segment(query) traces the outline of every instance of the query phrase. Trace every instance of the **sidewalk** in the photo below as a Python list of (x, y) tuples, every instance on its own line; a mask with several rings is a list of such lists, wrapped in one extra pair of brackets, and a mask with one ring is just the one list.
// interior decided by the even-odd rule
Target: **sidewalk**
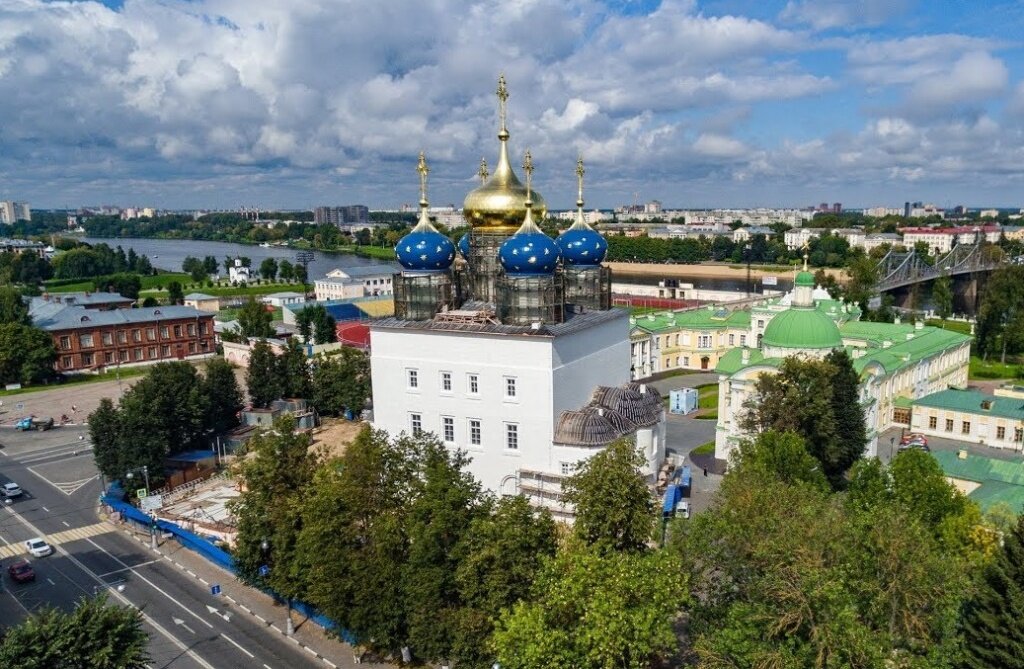
[[(278, 604), (269, 596), (238, 581), (233, 574), (209, 562), (197, 554), (172, 540), (163, 540), (157, 550), (167, 561), (208, 588), (217, 583), (223, 590), (219, 598), (225, 602), (225, 609), (235, 615), (246, 615), (291, 641), (332, 669), (361, 667), (391, 669), (392, 665), (374, 663), (365, 659), (359, 662), (355, 659), (354, 649), (349, 645), (332, 637), (323, 629), (297, 612), (292, 610), (295, 632), (289, 639), (286, 633), (286, 606)], [(101, 518), (118, 531), (143, 545), (149, 552), (149, 534), (135, 531), (126, 523), (111, 522), (100, 513)]]

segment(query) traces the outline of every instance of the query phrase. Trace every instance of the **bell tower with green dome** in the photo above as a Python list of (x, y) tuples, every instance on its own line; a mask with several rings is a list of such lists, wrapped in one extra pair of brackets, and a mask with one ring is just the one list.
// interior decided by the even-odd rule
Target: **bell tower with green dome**
[(767, 357), (784, 357), (792, 355), (801, 355), (820, 358), (825, 356), (832, 350), (843, 346), (842, 338), (835, 320), (817, 308), (813, 296), (815, 281), (807, 266), (807, 256), (805, 251), (803, 270), (796, 274), (792, 303), (790, 308), (773, 317), (764, 332), (762, 340), (763, 354)]

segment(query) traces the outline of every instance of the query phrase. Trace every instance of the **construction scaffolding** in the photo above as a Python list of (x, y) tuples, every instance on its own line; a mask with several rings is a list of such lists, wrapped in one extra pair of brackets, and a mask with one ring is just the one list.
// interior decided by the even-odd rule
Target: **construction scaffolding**
[(404, 272), (395, 275), (393, 280), (394, 290), (395, 315), (399, 318), (410, 320), (431, 320), (438, 312), (457, 308), (450, 274), (445, 272), (420, 273)]
[(497, 282), (497, 316), (501, 323), (512, 325), (530, 325), (534, 323), (561, 323), (563, 319), (563, 295), (562, 276), (559, 271), (552, 275), (518, 276), (499, 275)]
[(570, 266), (563, 269), (564, 279), (564, 298), (566, 309), (576, 313), (581, 313), (585, 311), (603, 311), (611, 308), (611, 270), (606, 267), (574, 267)]
[(475, 300), (493, 304), (497, 301), (497, 286), (498, 277), (504, 272), (499, 260), (499, 250), (502, 243), (508, 238), (508, 234), (474, 231), (470, 235), (470, 254), (468, 260), (469, 270), (468, 274), (469, 284), (469, 292)]

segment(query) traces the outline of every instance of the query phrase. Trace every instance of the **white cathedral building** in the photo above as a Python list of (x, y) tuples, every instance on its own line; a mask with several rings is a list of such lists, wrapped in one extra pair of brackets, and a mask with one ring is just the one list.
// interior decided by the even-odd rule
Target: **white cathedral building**
[(432, 228), (427, 214), (426, 163), (421, 153), (419, 166), (421, 194), (419, 224), (395, 246), (402, 271), (393, 278), (396, 315), (370, 323), (374, 426), (393, 434), (431, 431), (447, 445), (466, 451), (471, 459), (470, 470), (488, 490), (507, 495), (521, 494), (563, 516), (572, 516), (561, 502), (561, 481), (584, 461), (619, 437), (633, 437), (646, 458), (646, 472), (653, 481), (665, 457), (664, 411), (659, 393), (630, 381), (629, 313), (610, 306), (611, 271), (602, 265), (608, 244), (583, 218), (583, 161), (577, 163), (579, 190), (576, 222), (556, 239), (546, 236), (533, 221), (547, 213), (543, 198), (532, 189), (532, 161), (528, 151), (525, 157), (526, 186), (519, 181), (509, 162), (505, 107), (507, 92), (503, 78), (498, 87), (500, 121), (498, 162), (492, 175), (481, 165), (481, 185), (466, 196), (462, 213), (472, 229), (456, 245)]

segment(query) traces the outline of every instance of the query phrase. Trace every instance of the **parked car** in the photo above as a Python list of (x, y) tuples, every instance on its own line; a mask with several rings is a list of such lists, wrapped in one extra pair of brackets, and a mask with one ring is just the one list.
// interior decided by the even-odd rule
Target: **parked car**
[(35, 557), (44, 557), (53, 553), (54, 548), (41, 538), (37, 537), (24, 542), (29, 553)]
[(20, 431), (36, 430), (41, 431), (48, 430), (54, 426), (54, 421), (52, 417), (41, 418), (31, 417), (27, 417), (22, 419), (15, 424), (15, 428)]
[(19, 485), (13, 482), (4, 483), (1, 489), (4, 497), (11, 498), (22, 496), (23, 492)]
[(926, 452), (930, 452), (930, 448), (926, 443), (919, 441), (909, 441), (911, 442), (901, 443), (897, 450), (901, 452), (907, 450), (914, 450), (912, 449), (921, 450)]
[(901, 445), (913, 443), (919, 443), (927, 445), (928, 441), (926, 435), (919, 433), (906, 433), (901, 439)]
[(18, 560), (10, 565), (8, 568), (9, 577), (14, 581), (20, 583), (34, 581), (36, 577), (34, 570), (29, 562), (25, 560)]

